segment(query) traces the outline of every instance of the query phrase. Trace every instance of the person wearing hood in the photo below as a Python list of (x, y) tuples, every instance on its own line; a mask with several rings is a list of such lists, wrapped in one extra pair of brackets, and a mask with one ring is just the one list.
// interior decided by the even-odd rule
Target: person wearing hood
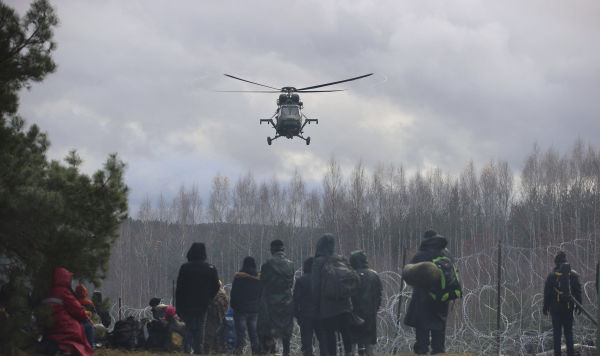
[(300, 328), (301, 340), (301, 349), (304, 356), (313, 356), (313, 334), (316, 336), (319, 343), (320, 355), (323, 356), (327, 354), (324, 340), (322, 334), (322, 329), (320, 325), (313, 297), (311, 282), (312, 278), (311, 274), (314, 257), (308, 257), (303, 264), (303, 275), (296, 280), (293, 291), (294, 311), (294, 315)]
[[(575, 354), (573, 336), (573, 332), (574, 310), (581, 314), (581, 308), (573, 301), (582, 302), (582, 288), (578, 273), (570, 267), (567, 261), (566, 253), (560, 250), (556, 255), (554, 261), (556, 266), (551, 273), (547, 276), (544, 289), (543, 314), (547, 316), (550, 311), (552, 322), (554, 355), (561, 356), (561, 343), (562, 335), (564, 332), (567, 355), (572, 356)], [(562, 287), (567, 290), (569, 295), (564, 295), (560, 281), (564, 275), (566, 284)]]
[(51, 306), (51, 316), (52, 322), (50, 327), (46, 329), (44, 334), (46, 338), (57, 345), (59, 350), (69, 353), (85, 356), (93, 356), (94, 352), (87, 340), (82, 322), (86, 321), (88, 317), (84, 308), (76, 298), (70, 287), (72, 275), (73, 274), (64, 268), (55, 268), (53, 274), (53, 279), (51, 288), (42, 301), (42, 304)]
[(245, 343), (246, 332), (247, 332), (251, 343), (252, 353), (256, 354), (260, 352), (257, 328), (257, 322), (259, 307), (259, 303), (261, 292), (260, 277), (257, 271), (256, 263), (254, 257), (248, 256), (244, 258), (242, 267), (240, 271), (235, 273), (230, 294), (231, 307), (233, 311), (234, 324), (236, 336), (235, 354), (241, 353)]
[(213, 265), (206, 262), (207, 258), (205, 244), (196, 242), (192, 244), (187, 254), (188, 262), (183, 264), (180, 268), (177, 280), (176, 289), (176, 309), (177, 313), (184, 321), (186, 325), (186, 334), (184, 338), (184, 351), (188, 354), (192, 348), (195, 354), (201, 354), (204, 341), (204, 332), (207, 308), (219, 290), (219, 280), (216, 268)]
[[(417, 354), (427, 354), (431, 344), (432, 354), (441, 353), (445, 353), (445, 332), (449, 303), (448, 301), (438, 301), (434, 300), (430, 297), (426, 288), (414, 286), (412, 295), (405, 318), (404, 323), (407, 325), (415, 328), (416, 336), (416, 341), (414, 345), (414, 352)], [(447, 249), (447, 239), (433, 230), (429, 230), (424, 233), (423, 239), (416, 254), (411, 259), (410, 263), (415, 264), (420, 262), (431, 261), (438, 257), (445, 256), (451, 258)]]
[(316, 251), (311, 274), (311, 283), (316, 312), (323, 328), (323, 335), (326, 346), (325, 349), (328, 355), (332, 356), (336, 356), (336, 343), (335, 332), (338, 331), (342, 336), (345, 355), (353, 355), (353, 342), (352, 338), (351, 325), (353, 323), (352, 312), (352, 303), (350, 297), (337, 299), (331, 299), (326, 297), (322, 291), (321, 277), (323, 269), (327, 262), (333, 259), (337, 259), (346, 262), (343, 256), (334, 256), (335, 238), (330, 234), (324, 234), (318, 241), (316, 247)]
[(94, 328), (92, 324), (92, 316), (96, 315), (96, 310), (94, 304), (91, 300), (87, 299), (88, 292), (84, 285), (81, 284), (76, 286), (75, 290), (75, 294), (77, 299), (84, 308), (86, 310), (87, 320), (82, 322), (86, 335), (89, 344), (93, 347), (95, 347)]
[(283, 356), (289, 356), (290, 352), (290, 344), (293, 327), (293, 306), (292, 287), (294, 280), (295, 269), (292, 262), (286, 258), (284, 243), (280, 240), (275, 240), (271, 242), (270, 248), (272, 257), (265, 262), (261, 267), (260, 277), (262, 294), (260, 299), (258, 321), (258, 330), (261, 341), (261, 347), (263, 352), (270, 353), (275, 353), (275, 338), (281, 338), (283, 346)]
[(377, 342), (377, 313), (380, 307), (382, 299), (382, 284), (377, 272), (369, 268), (367, 257), (364, 251), (356, 251), (351, 254), (350, 263), (359, 275), (361, 280), (360, 287), (358, 294), (352, 297), (353, 312), (364, 320), (364, 323), (353, 327), (352, 332), (354, 343), (358, 344), (359, 355), (373, 355), (374, 350), (374, 346)]

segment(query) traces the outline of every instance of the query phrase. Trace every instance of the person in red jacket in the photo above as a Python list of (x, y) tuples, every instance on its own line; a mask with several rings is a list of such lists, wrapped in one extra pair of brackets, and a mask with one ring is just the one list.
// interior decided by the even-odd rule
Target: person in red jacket
[(52, 286), (50, 290), (42, 301), (42, 304), (47, 304), (52, 306), (52, 310), (51, 314), (52, 322), (51, 327), (45, 330), (45, 336), (57, 345), (60, 350), (84, 356), (93, 356), (94, 353), (86, 338), (82, 322), (88, 319), (87, 315), (83, 306), (79, 302), (70, 288), (72, 273), (64, 268), (55, 268), (53, 275), (53, 279)]
[(94, 333), (94, 328), (92, 324), (92, 315), (96, 312), (94, 304), (91, 300), (87, 299), (88, 292), (84, 285), (76, 285), (75, 294), (77, 299), (84, 308), (86, 312), (88, 319), (82, 322), (87, 339), (89, 344), (93, 348), (95, 344)]

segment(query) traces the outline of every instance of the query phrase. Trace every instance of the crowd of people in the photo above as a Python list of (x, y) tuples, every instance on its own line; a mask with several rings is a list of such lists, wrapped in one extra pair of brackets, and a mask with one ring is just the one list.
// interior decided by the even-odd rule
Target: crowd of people
[[(312, 356), (317, 343), (320, 356), (342, 354), (374, 355), (377, 342), (377, 314), (382, 302), (382, 284), (377, 272), (370, 268), (365, 251), (354, 251), (348, 259), (336, 253), (334, 235), (326, 234), (318, 239), (314, 255), (304, 260), (301, 277), (294, 279), (296, 268), (287, 256), (284, 242), (278, 239), (270, 243), (271, 257), (258, 269), (255, 259), (250, 256), (244, 257), (239, 272), (235, 273), (228, 297), (214, 265), (208, 263), (205, 244), (194, 242), (187, 253), (187, 262), (180, 267), (175, 294), (175, 306), (162, 305), (157, 297), (150, 301), (153, 320), (143, 325), (146, 347), (197, 354), (242, 354), (248, 338), (252, 354), (276, 354), (280, 343), (282, 356), (290, 356), (290, 344), (295, 318), (300, 330), (302, 355)], [(450, 301), (461, 297), (458, 273), (447, 248), (448, 240), (431, 229), (424, 233), (419, 247), (409, 263), (413, 271), (426, 270), (433, 262), (437, 280), (442, 280), (442, 287), (433, 287), (425, 274), (406, 280), (414, 288), (403, 323), (415, 329), (416, 341), (412, 347), (416, 354), (436, 354), (445, 352), (445, 333)], [(86, 356), (92, 355), (95, 344), (93, 324), (102, 323), (101, 316), (87, 297), (85, 286), (76, 286), (74, 293), (70, 287), (72, 273), (63, 268), (56, 268), (51, 288), (42, 303), (52, 306), (52, 326), (46, 329), (44, 336), (58, 350)], [(567, 263), (564, 251), (555, 257), (556, 267), (546, 280), (543, 313), (552, 315), (555, 355), (560, 355), (561, 328), (565, 335), (568, 355), (573, 355), (573, 311), (580, 311), (581, 287), (577, 274)], [(114, 332), (125, 328), (127, 321), (118, 321)], [(343, 348), (339, 347), (338, 336)]]
[[(248, 339), (253, 354), (275, 354), (279, 342), (283, 356), (290, 355), (290, 344), (295, 318), (300, 328), (302, 354), (313, 355), (313, 335), (318, 341), (320, 355), (335, 355), (337, 346), (336, 333), (340, 332), (344, 346), (344, 354), (352, 354), (356, 351), (360, 354), (372, 356), (377, 339), (376, 328), (377, 313), (381, 303), (382, 284), (377, 273), (369, 268), (367, 257), (363, 251), (355, 251), (348, 260), (335, 254), (335, 238), (327, 233), (317, 243), (315, 256), (304, 260), (303, 273), (294, 283), (295, 267), (287, 257), (284, 242), (278, 239), (271, 242), (270, 249), (271, 257), (264, 262), (259, 270), (254, 258), (250, 256), (244, 258), (240, 271), (235, 274), (230, 293), (229, 303), (233, 316), (235, 335), (235, 342), (228, 350), (241, 355)], [(188, 254), (188, 262), (181, 266), (177, 282), (176, 295), (177, 314), (188, 324), (184, 345), (184, 352), (199, 354), (212, 351), (216, 353), (228, 348), (224, 341), (225, 330), (216, 323), (209, 322), (211, 313), (224, 314), (227, 309), (226, 294), (219, 298), (219, 293), (223, 293), (215, 267), (206, 261), (205, 246), (201, 243), (193, 243)], [(336, 298), (331, 298), (330, 291), (346, 291)], [(224, 302), (214, 304), (218, 298)]]

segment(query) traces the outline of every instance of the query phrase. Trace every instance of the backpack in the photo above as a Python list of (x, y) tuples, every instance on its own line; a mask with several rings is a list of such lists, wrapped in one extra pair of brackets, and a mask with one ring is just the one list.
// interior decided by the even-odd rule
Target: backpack
[(121, 347), (125, 348), (129, 350), (134, 348), (138, 346), (138, 335), (140, 330), (138, 322), (134, 318), (133, 316), (130, 316), (124, 320), (120, 320), (116, 322), (112, 335), (113, 337), (113, 347)]
[(556, 296), (556, 303), (566, 303), (570, 309), (572, 299), (571, 286), (570, 282), (571, 272), (570, 264), (566, 263), (562, 263), (557, 271), (554, 272), (553, 287), (554, 293)]
[(148, 335), (148, 339), (146, 340), (145, 347), (148, 349), (160, 349), (164, 348), (167, 343), (168, 338), (169, 334), (169, 330), (168, 323), (164, 320), (153, 320), (146, 324)]
[(462, 289), (457, 270), (450, 258), (446, 256), (441, 256), (433, 259), (432, 261), (438, 268), (440, 272), (440, 284), (430, 288), (429, 293), (433, 300), (444, 302), (456, 299), (462, 297)]
[(360, 278), (357, 272), (353, 269), (340, 258), (334, 258), (329, 258), (323, 267), (321, 274), (321, 289), (324, 296), (329, 299), (341, 299), (353, 296), (358, 292), (360, 285)]

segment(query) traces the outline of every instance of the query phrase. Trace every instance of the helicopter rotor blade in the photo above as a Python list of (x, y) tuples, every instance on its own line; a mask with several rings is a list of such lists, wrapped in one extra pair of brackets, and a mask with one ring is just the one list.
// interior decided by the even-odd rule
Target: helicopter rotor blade
[(343, 89), (339, 89), (337, 90), (298, 90), (295, 92), (302, 93), (316, 93), (333, 92), (337, 92), (346, 91)]
[(234, 91), (228, 90), (215, 90), (215, 92), (230, 93), (278, 93), (282, 92), (278, 90), (277, 91), (271, 90), (273, 91), (261, 90), (253, 90), (255, 91), (249, 90), (232, 90)]
[(225, 76), (242, 81), (257, 85), (265, 87), (276, 90), (280, 93), (281, 89), (270, 86), (267, 85), (254, 82), (241, 78), (233, 76), (228, 74), (224, 74)]
[(309, 89), (313, 89), (322, 87), (336, 84), (346, 82), (355, 80), (367, 77), (372, 75), (374, 73), (371, 73), (364, 75), (339, 81), (322, 84), (308, 87), (302, 88), (297, 89), (297, 91), (305, 90)]

